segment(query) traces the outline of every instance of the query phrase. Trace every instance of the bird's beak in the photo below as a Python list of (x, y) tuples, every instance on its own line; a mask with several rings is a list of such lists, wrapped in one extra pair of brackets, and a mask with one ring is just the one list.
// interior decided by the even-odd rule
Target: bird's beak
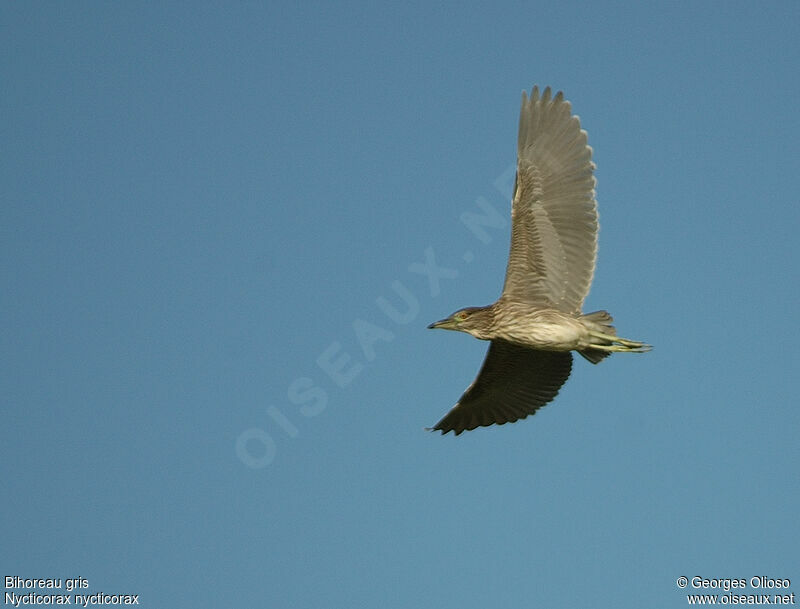
[(451, 318), (447, 318), (433, 323), (428, 326), (428, 329), (452, 329), (453, 325), (453, 322)]

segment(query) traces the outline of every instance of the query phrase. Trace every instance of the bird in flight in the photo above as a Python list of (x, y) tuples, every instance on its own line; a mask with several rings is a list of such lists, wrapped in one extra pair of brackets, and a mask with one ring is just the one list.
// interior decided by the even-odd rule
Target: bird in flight
[(535, 413), (538, 409), (553, 400), (571, 372), (573, 349), (595, 365), (613, 352), (649, 352), (650, 345), (617, 336), (612, 317), (605, 311), (582, 314), (582, 304), (589, 291), (596, 263), (598, 219), (591, 148), (577, 116), (572, 115), (570, 104), (560, 91), (553, 97), (548, 86), (541, 94), (535, 85), (529, 98), (523, 91), (519, 125), (517, 170), (512, 202), (512, 226), (510, 252), (502, 295), (490, 306), (464, 308), (428, 327), (466, 332), (491, 344), (477, 377), (452, 409), (431, 429), (445, 434), (452, 431), (456, 434), (482, 426), (514, 422)]

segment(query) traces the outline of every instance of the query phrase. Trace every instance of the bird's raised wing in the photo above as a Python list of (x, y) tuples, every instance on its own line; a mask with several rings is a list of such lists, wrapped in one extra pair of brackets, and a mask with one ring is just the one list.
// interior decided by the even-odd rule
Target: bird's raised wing
[(581, 129), (578, 117), (571, 114), (571, 107), (560, 92), (552, 99), (549, 86), (539, 97), (538, 87), (534, 87), (530, 98), (523, 92), (519, 127), (517, 172), (512, 205), (512, 231), (510, 252), (503, 292), (503, 297), (573, 313), (579, 312), (590, 287), (596, 260), (598, 223), (594, 187), (592, 151), (587, 142), (587, 133)]
[(515, 345), (501, 340), (496, 340), (491, 343), (481, 369), (476, 378), (453, 408), (432, 428), (445, 434), (453, 430), (456, 436), (466, 430), (472, 430), (478, 427), (517, 421), (531, 415), (554, 398), (570, 374), (572, 362), (571, 352), (540, 351)]

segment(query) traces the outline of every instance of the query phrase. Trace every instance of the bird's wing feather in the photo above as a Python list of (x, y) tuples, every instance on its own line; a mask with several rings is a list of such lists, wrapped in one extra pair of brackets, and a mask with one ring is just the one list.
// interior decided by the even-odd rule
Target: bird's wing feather
[(541, 96), (535, 86), (529, 99), (523, 92), (519, 128), (517, 173), (512, 204), (512, 231), (510, 252), (503, 293), (505, 298), (553, 308), (570, 313), (579, 313), (590, 286), (596, 262), (598, 222), (594, 186), (592, 151), (587, 142), (587, 133), (581, 129), (578, 117), (571, 114), (571, 107), (560, 92), (552, 98), (548, 86)]
[(500, 340), (496, 340), (491, 343), (479, 374), (457, 403), (433, 428), (445, 434), (452, 430), (457, 435), (466, 430), (471, 430), (477, 427), (516, 421), (531, 415), (554, 398), (570, 374), (573, 355), (569, 352), (541, 351), (519, 346)]

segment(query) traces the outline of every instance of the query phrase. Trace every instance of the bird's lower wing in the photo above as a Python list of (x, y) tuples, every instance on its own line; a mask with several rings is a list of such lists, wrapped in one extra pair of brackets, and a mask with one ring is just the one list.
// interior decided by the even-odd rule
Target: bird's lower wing
[(542, 351), (519, 346), (503, 341), (492, 341), (481, 369), (476, 378), (457, 403), (432, 429), (445, 434), (452, 430), (457, 435), (466, 430), (472, 430), (478, 427), (513, 422), (531, 415), (554, 398), (570, 374), (572, 362), (571, 352)]

